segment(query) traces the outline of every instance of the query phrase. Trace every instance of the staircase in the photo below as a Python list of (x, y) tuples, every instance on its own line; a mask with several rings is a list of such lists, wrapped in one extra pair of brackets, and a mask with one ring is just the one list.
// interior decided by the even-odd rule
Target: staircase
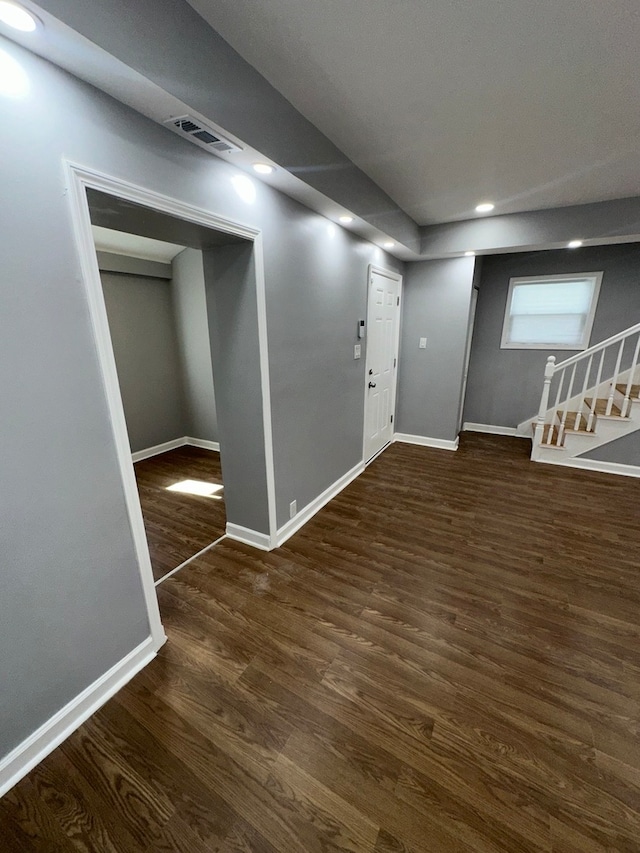
[(640, 323), (556, 365), (555, 356), (549, 356), (545, 367), (543, 387), (538, 416), (519, 425), (518, 432), (525, 435), (531, 429), (533, 437), (532, 460), (553, 462), (557, 464), (640, 429)]

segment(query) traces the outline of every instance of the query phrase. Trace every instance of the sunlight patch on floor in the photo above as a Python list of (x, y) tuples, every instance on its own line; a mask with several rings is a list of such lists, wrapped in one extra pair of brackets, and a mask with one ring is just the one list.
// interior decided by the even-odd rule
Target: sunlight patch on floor
[(181, 493), (214, 498), (218, 500), (222, 499), (221, 495), (215, 494), (223, 490), (223, 485), (210, 483), (205, 481), (187, 479), (176, 483), (167, 487), (167, 490)]

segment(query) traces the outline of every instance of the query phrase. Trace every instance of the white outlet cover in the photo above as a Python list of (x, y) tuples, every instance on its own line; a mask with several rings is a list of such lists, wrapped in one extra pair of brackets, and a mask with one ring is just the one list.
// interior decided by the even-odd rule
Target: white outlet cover
[(354, 344), (354, 359), (360, 359), (361, 357), (361, 346), (360, 344), (356, 344), (355, 346)]
[(296, 515), (297, 511), (297, 500), (294, 500), (290, 502), (290, 518), (292, 518)]
[(427, 339), (426, 337), (420, 337), (419, 342), (419, 348), (422, 349), (426, 349)]

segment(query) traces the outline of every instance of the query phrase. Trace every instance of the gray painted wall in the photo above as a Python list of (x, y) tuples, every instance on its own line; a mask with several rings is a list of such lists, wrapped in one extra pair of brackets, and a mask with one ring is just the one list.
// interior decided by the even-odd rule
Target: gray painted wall
[[(462, 258), (428, 261), (408, 265), (405, 283), (396, 421), (398, 432), (453, 441), (457, 437), (459, 404), (464, 366), (465, 348), (474, 275), (474, 258)], [(427, 348), (421, 351), (418, 346), (420, 337), (427, 337)]]
[(184, 395), (186, 403), (186, 435), (209, 441), (218, 441), (218, 429), (209, 336), (209, 327), (202, 251), (186, 249), (174, 258), (172, 265), (173, 273), (172, 290), (179, 349), (182, 368)]
[[(3, 38), (0, 47), (22, 67), (31, 87), (27, 98), (3, 99), (0, 135), (2, 285), (0, 289), (0, 384), (3, 394), (1, 423), (4, 453), (0, 499), (0, 646), (1, 650), (0, 756), (8, 752), (148, 636), (149, 629), (84, 286), (74, 239), (63, 157), (263, 230), (264, 236), (277, 498), (280, 524), (289, 516), (283, 510), (294, 496), (302, 506), (361, 459), (365, 359), (353, 362), (356, 320), (365, 315), (367, 264), (402, 268), (381, 250), (360, 240), (255, 180), (256, 198), (251, 205), (239, 197), (230, 180), (239, 173), (231, 165), (200, 150)], [(260, 440), (261, 422), (249, 436), (252, 445)], [(60, 121), (60, 115), (73, 115), (73, 124)]]
[[(123, 146), (90, 88), (80, 90), (66, 76), (3, 39), (0, 47), (19, 62), (30, 80), (29, 98), (1, 100), (4, 119), (0, 126), (2, 192), (0, 199), (2, 275), (0, 287), (0, 386), (2, 390), (2, 487), (0, 491), (0, 649), (0, 755), (4, 755), (139, 644), (150, 634), (102, 380), (72, 232), (61, 164), (62, 153), (95, 164), (97, 152), (113, 145), (111, 167), (119, 170), (117, 150)], [(75, 131), (65, 140), (60, 110), (68, 109), (74, 117)], [(106, 138), (99, 142), (102, 127)]]
[(208, 249), (203, 252), (210, 339), (211, 361), (215, 366), (215, 379), (219, 403), (219, 432), (222, 452), (221, 459), (223, 480), (225, 484), (225, 507), (228, 520), (246, 528), (268, 534), (269, 526), (265, 444), (264, 446), (263, 405), (260, 377), (260, 354), (258, 332), (258, 314), (255, 279), (256, 274), (252, 243)]
[(132, 453), (184, 436), (187, 429), (187, 412), (172, 300), (171, 283), (166, 280), (101, 271), (101, 276), (120, 387)]
[(581, 458), (591, 459), (622, 464), (640, 466), (640, 430), (639, 430), (581, 455)]
[(365, 350), (360, 360), (353, 359), (353, 347), (357, 342), (357, 320), (367, 316), (367, 283), (369, 262), (402, 273), (404, 265), (370, 244), (363, 243), (319, 215), (308, 212), (287, 232), (285, 244), (277, 223), (290, 217), (294, 203), (285, 196), (274, 194), (270, 197), (269, 215), (265, 217), (264, 240), (268, 299), (267, 312), (278, 526), (289, 520), (289, 504), (295, 498), (299, 511), (362, 459), (365, 370)]
[(603, 270), (604, 274), (591, 337), (592, 345), (640, 321), (640, 247), (637, 243), (616, 246), (586, 247), (581, 249), (504, 255), (485, 257), (483, 261), (464, 413), (464, 421), (512, 427), (535, 414), (539, 405), (544, 367), (547, 357), (554, 354), (559, 362), (575, 354), (569, 351), (517, 350), (499, 349), (510, 277), (560, 274)]

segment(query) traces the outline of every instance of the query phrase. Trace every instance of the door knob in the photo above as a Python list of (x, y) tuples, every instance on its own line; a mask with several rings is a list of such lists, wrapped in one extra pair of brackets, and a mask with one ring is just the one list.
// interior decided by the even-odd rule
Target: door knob
[(376, 387), (376, 383), (372, 382), (369, 382), (368, 385), (369, 388), (374, 388)]

